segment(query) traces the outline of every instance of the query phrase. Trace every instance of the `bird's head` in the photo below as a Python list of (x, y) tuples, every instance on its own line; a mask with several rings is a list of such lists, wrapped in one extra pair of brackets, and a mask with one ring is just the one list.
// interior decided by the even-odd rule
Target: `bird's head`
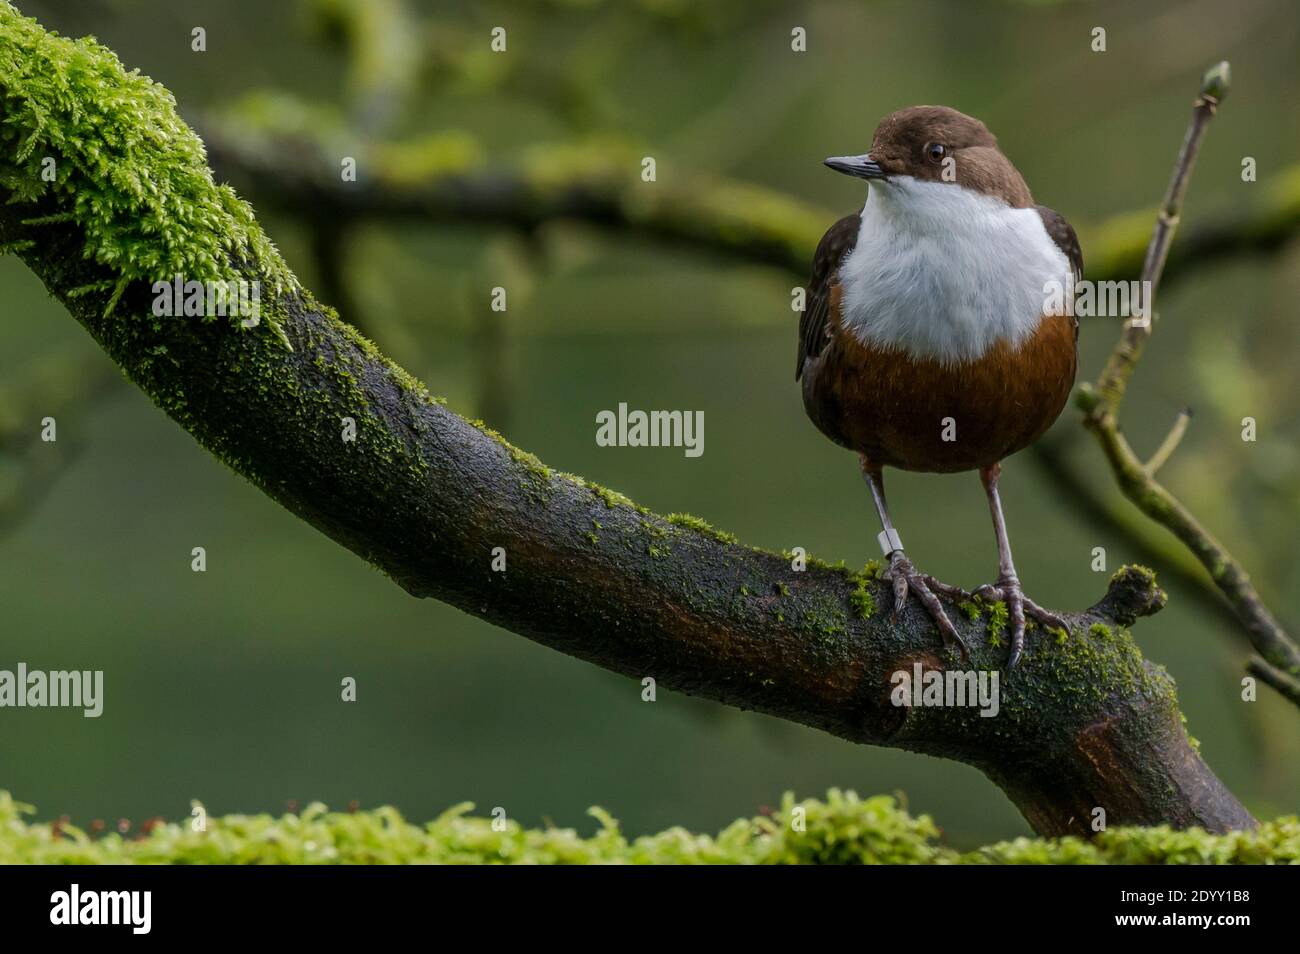
[(913, 106), (888, 115), (877, 126), (869, 153), (828, 158), (824, 164), (835, 170), (882, 186), (885, 192), (905, 202), (913, 184), (920, 182), (940, 183), (998, 197), (1012, 207), (1021, 208), (1033, 206), (1032, 196), (1020, 173), (999, 149), (996, 139), (980, 120), (944, 106)]

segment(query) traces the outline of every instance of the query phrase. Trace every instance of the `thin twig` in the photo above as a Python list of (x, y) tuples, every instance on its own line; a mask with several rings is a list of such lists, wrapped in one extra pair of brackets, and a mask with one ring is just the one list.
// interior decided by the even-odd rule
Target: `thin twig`
[(1153, 329), (1154, 317), (1154, 298), (1168, 255), (1173, 236), (1177, 228), (1188, 184), (1207, 125), (1216, 113), (1218, 105), (1227, 92), (1230, 80), (1229, 66), (1225, 60), (1213, 68), (1204, 77), (1200, 94), (1194, 104), (1192, 119), (1182, 144), (1172, 177), (1158, 212), (1155, 228), (1147, 249), (1141, 276), (1146, 304), (1145, 317), (1140, 320), (1131, 317), (1127, 320), (1119, 343), (1112, 353), (1098, 381), (1097, 389), (1111, 406), (1110, 411), (1117, 413), (1129, 380)]
[(1166, 577), (1171, 574), (1186, 585), (1188, 594), (1198, 601), (1201, 609), (1221, 618), (1224, 623), (1231, 625), (1237, 622), (1235, 611), (1222, 599), (1217, 587), (1203, 571), (1199, 563), (1175, 540), (1170, 540), (1140, 514), (1136, 514), (1119, 499), (1108, 497), (1086, 471), (1069, 460), (1069, 453), (1073, 442), (1063, 436), (1058, 438), (1048, 437), (1037, 442), (1028, 450), (1028, 457), (1058, 492), (1061, 503), (1091, 525), (1109, 527), (1123, 535), (1132, 549), (1128, 555), (1148, 565), (1161, 566)]
[[(1095, 385), (1081, 387), (1076, 400), (1085, 413), (1084, 424), (1098, 439), (1123, 492), (1147, 515), (1173, 532), (1202, 564), (1230, 604), (1254, 646), (1278, 677), (1300, 677), (1300, 651), (1262, 601), (1241, 564), (1197, 520), (1191, 512), (1153, 477), (1181, 436), (1178, 425), (1145, 467), (1121, 433), (1117, 414), (1129, 381), (1152, 330), (1151, 322), (1130, 319)], [(1228, 63), (1222, 62), (1206, 73), (1147, 251), (1142, 276), (1146, 290), (1146, 314), (1153, 315), (1154, 297), (1180, 216), (1191, 173), (1205, 130), (1230, 86)], [(1300, 697), (1278, 690), (1300, 706)], [(1280, 678), (1265, 680), (1278, 689)]]
[(1157, 450), (1146, 463), (1145, 470), (1149, 475), (1154, 476), (1168, 460), (1179, 445), (1187, 430), (1192, 413), (1190, 408), (1183, 408), (1178, 414), (1168, 434)]
[(1250, 660), (1247, 665), (1247, 671), (1263, 681), (1292, 702), (1300, 707), (1300, 681), (1282, 672), (1270, 665), (1262, 659), (1255, 657)]

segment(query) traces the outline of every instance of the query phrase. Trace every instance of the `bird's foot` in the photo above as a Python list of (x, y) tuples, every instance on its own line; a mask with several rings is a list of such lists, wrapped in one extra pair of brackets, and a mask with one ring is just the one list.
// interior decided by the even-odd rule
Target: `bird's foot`
[(1014, 576), (1002, 575), (995, 584), (984, 584), (974, 590), (973, 595), (985, 601), (1004, 601), (1008, 610), (1008, 621), (1011, 631), (1011, 645), (1007, 665), (1008, 670), (1013, 669), (1023, 653), (1025, 639), (1026, 615), (1045, 626), (1069, 632), (1068, 624), (1059, 616), (1043, 608), (1025, 596), (1018, 579)]
[(891, 583), (895, 595), (893, 614), (895, 620), (904, 609), (909, 591), (916, 595), (938, 628), (946, 646), (956, 645), (964, 661), (969, 659), (968, 648), (946, 614), (936, 594), (942, 594), (954, 600), (966, 599), (969, 595), (959, 588), (948, 585), (927, 574), (920, 573), (901, 550), (896, 550), (889, 556), (890, 566), (881, 573), (881, 578)]

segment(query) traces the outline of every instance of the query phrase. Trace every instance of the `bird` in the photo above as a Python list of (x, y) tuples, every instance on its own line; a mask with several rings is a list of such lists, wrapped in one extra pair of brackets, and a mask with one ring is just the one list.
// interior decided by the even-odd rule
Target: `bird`
[[(938, 598), (1005, 600), (1010, 631), (1007, 671), (1013, 669), (1024, 654), (1026, 618), (1070, 632), (1066, 621), (1026, 597), (1016, 571), (998, 488), (1003, 460), (1035, 442), (1055, 421), (1068, 399), (1078, 367), (1078, 323), (1071, 308), (1060, 308), (1060, 289), (1073, 289), (1082, 278), (1083, 258), (1076, 232), (1059, 212), (1035, 203), (1027, 183), (982, 121), (946, 106), (912, 106), (887, 115), (876, 127), (868, 153), (827, 158), (825, 166), (868, 183), (862, 211), (839, 218), (817, 245), (800, 323), (796, 372), (807, 417), (832, 442), (856, 453), (882, 527), (877, 539), (887, 563), (880, 575), (892, 585), (895, 619), (913, 594), (933, 619), (945, 644), (969, 660), (969, 651)], [(997, 580), (968, 592), (916, 570), (887, 511), (883, 469), (935, 473), (978, 471), (988, 501), (999, 555)]]

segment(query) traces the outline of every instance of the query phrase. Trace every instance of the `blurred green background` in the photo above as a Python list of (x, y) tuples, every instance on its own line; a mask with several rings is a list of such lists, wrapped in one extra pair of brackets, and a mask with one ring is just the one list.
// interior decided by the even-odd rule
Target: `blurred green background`
[[(76, 372), (37, 396), (27, 428), (52, 412), (71, 463), (24, 483), (25, 460), (0, 452), (0, 667), (104, 669), (106, 706), (97, 721), (70, 710), (0, 710), (0, 784), (51, 818), (183, 817), (196, 797), (212, 812), (280, 811), (289, 800), (394, 805), (419, 820), (465, 798), (526, 822), (593, 827), (585, 808), (604, 804), (635, 834), (677, 824), (710, 831), (793, 790), (905, 791), (910, 809), (932, 813), (959, 848), (1028, 831), (1012, 805), (973, 768), (910, 754), (851, 745), (811, 730), (667, 692), (643, 704), (638, 684), (552, 652), (438, 603), (416, 600), (226, 470), (126, 382), (16, 258), (0, 259), (0, 386), (22, 390), (36, 368), (72, 366)], [(864, 150), (881, 115), (913, 103), (943, 103), (984, 118), (1042, 202), (1062, 211), (1083, 233), (1112, 216), (1153, 206), (1164, 189), (1202, 69), (1223, 57), (1233, 61), (1233, 92), (1207, 136), (1186, 207), (1186, 230), (1247, 209), (1300, 158), (1298, 12), (1295, 2), (1007, 3), (572, 3), (19, 2), (20, 9), (66, 35), (92, 34), (174, 92), (183, 115), (199, 123), (264, 90), (338, 118), (335, 140), (364, 153), (367, 138), (403, 140), (456, 129), (476, 139), (487, 164), (508, 168), (532, 146), (615, 136), (658, 158), (659, 179), (702, 174), (755, 183), (828, 209), (827, 222), (862, 205), (862, 185), (823, 169), (822, 157)], [(351, 229), (340, 258), (323, 265), (312, 244), (311, 212), (273, 211), (249, 191), (268, 231), (309, 287), (344, 287), (368, 334), (466, 417), (482, 416), (549, 464), (617, 488), (653, 510), (694, 512), (752, 544), (862, 563), (875, 555), (876, 522), (853, 456), (832, 446), (805, 420), (793, 374), (796, 320), (788, 298), (799, 277), (775, 268), (559, 222), (528, 240), (493, 228), (378, 221)], [(1164, 479), (1242, 559), (1283, 622), (1299, 620), (1300, 407), (1296, 397), (1300, 247), (1294, 241), (1272, 253), (1189, 270), (1162, 294), (1160, 326), (1132, 388), (1124, 419), (1130, 441), (1149, 453), (1184, 404), (1198, 412)], [(1105, 546), (1109, 570), (1138, 557), (1164, 571), (1170, 607), (1136, 629), (1143, 650), (1175, 675), (1186, 716), (1208, 762), (1257, 815), (1295, 812), (1300, 791), (1300, 716), (1266, 689), (1253, 705), (1239, 700), (1246, 641), (1180, 565), (1168, 535), (1148, 533), (1165, 557), (1144, 553), (1133, 534), (1088, 514), (1026, 453), (1008, 462), (1003, 489), (1018, 564), (1030, 595), (1053, 608), (1084, 608), (1104, 592), (1091, 549)], [(922, 569), (969, 588), (996, 575), (996, 551), (976, 476), (889, 475), (893, 513)], [(707, 450), (597, 448), (594, 414), (618, 405), (704, 410)], [(1118, 497), (1098, 451), (1068, 408), (1050, 436), (1072, 476), (1124, 521), (1143, 523)], [(1081, 378), (1094, 378), (1119, 328), (1084, 319)], [(357, 56), (367, 26), (397, 13), (411, 18), (395, 46)], [(506, 261), (516, 289), (506, 321), (493, 323), (485, 305)], [(496, 63), (487, 52), (490, 28), (507, 26), (509, 51)], [(398, 74), (401, 108), (368, 94)], [(1259, 442), (1240, 441), (1241, 417), (1258, 418)], [(807, 28), (808, 52), (790, 52), (791, 27)], [(339, 701), (342, 677), (358, 679), (358, 702)], [(207, 548), (207, 573), (190, 572), (191, 547)], [(1257, 159), (1259, 182), (1241, 182), (1241, 157)], [(190, 51), (191, 27), (207, 29), (207, 53)], [(1107, 29), (1107, 52), (1091, 51), (1093, 27)]]

